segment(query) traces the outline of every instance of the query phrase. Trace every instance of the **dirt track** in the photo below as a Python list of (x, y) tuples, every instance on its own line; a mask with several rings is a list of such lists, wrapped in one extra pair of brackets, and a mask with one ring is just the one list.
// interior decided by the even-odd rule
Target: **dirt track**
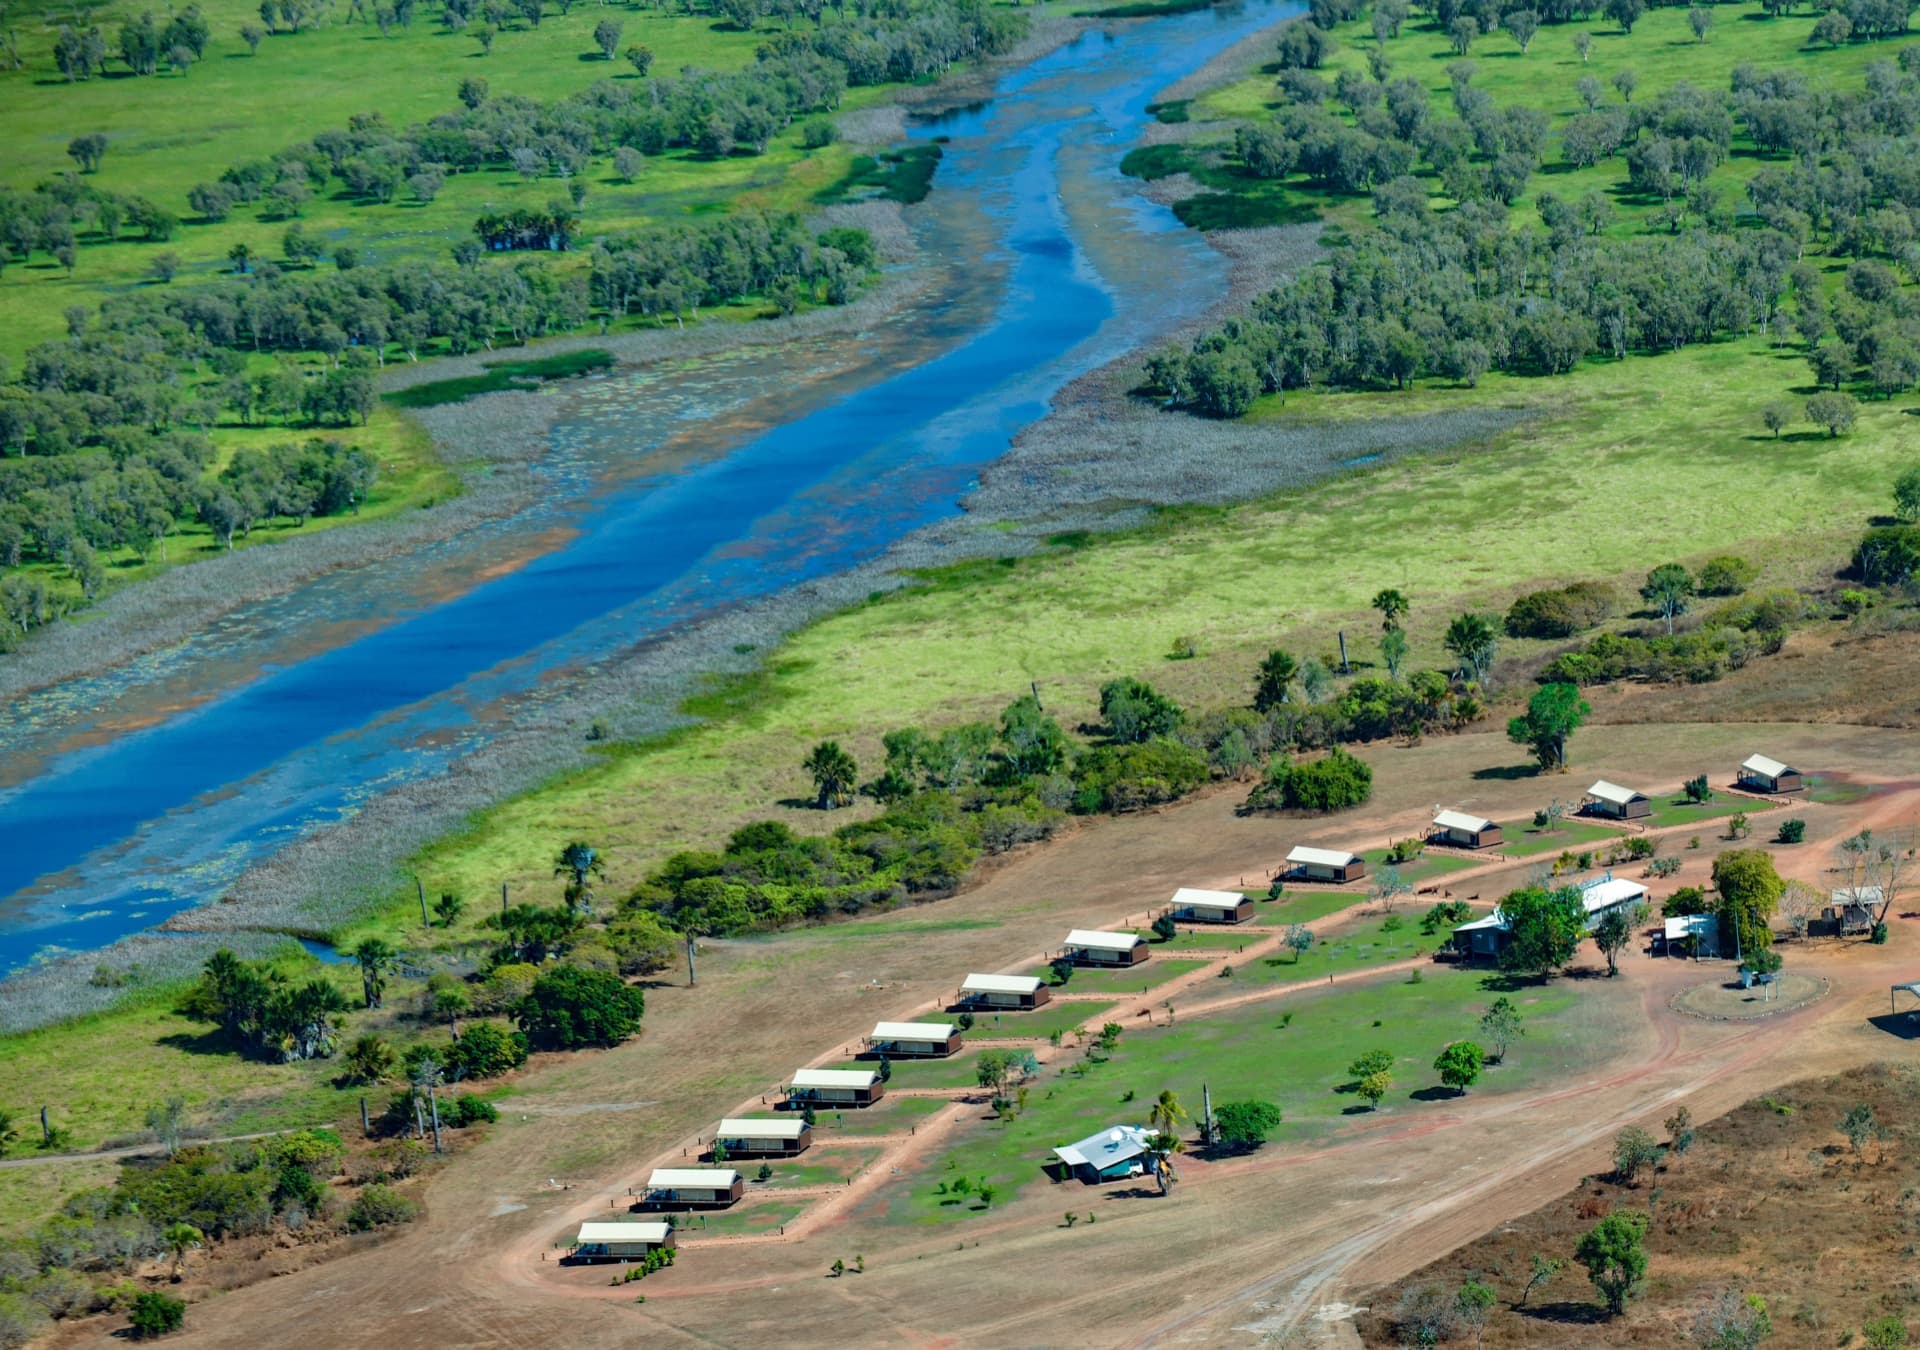
[[(1630, 959), (1620, 980), (1582, 985), (1590, 1019), (1612, 1048), (1602, 1069), (1538, 1090), (1379, 1113), (1326, 1147), (1192, 1167), (1171, 1200), (1100, 1199), (1099, 1192), (1036, 1187), (960, 1232), (876, 1227), (858, 1205), (904, 1155), (897, 1139), (845, 1201), (820, 1208), (796, 1241), (691, 1243), (681, 1264), (646, 1281), (644, 1307), (596, 1273), (557, 1274), (538, 1258), (581, 1212), (604, 1213), (642, 1165), (833, 1044), (847, 1044), (875, 1020), (941, 996), (962, 972), (1031, 962), (1071, 924), (1104, 922), (1162, 899), (1175, 885), (1255, 879), (1291, 842), (1399, 836), (1441, 796), (1473, 784), (1457, 804), (1506, 815), (1542, 796), (1542, 783), (1471, 775), (1510, 762), (1510, 750), (1489, 734), (1369, 753), (1382, 770), (1376, 804), (1333, 827), (1234, 817), (1229, 793), (1142, 818), (1093, 824), (1054, 846), (1013, 858), (968, 895), (914, 915), (927, 926), (907, 938), (850, 940), (825, 929), (715, 948), (696, 989), (650, 989), (647, 1033), (629, 1047), (555, 1066), (526, 1085), (528, 1105), (434, 1183), (427, 1220), (388, 1244), (195, 1306), (190, 1344), (523, 1344), (564, 1336), (570, 1344), (828, 1342), (1087, 1344), (1210, 1342), (1297, 1331), (1330, 1344), (1352, 1335), (1346, 1322), (1319, 1318), (1348, 1291), (1403, 1272), (1554, 1195), (1598, 1165), (1621, 1123), (1659, 1119), (1682, 1096), (1702, 1120), (1778, 1083), (1890, 1054), (1894, 1045), (1863, 1018), (1882, 1009), (1890, 973), (1920, 974), (1920, 925), (1897, 922), (1893, 944), (1795, 957), (1796, 968), (1829, 976), (1836, 993), (1796, 1012), (1750, 1024), (1704, 1023), (1668, 1012), (1666, 997), (1701, 974), (1683, 963)], [(1598, 728), (1582, 745), (1580, 774), (1664, 785), (1762, 739), (1771, 752), (1897, 779), (1920, 739), (1886, 730), (1667, 726)], [(1783, 868), (1815, 880), (1830, 841), (1866, 822), (1909, 823), (1920, 811), (1920, 791), (1906, 789), (1843, 807), (1808, 807), (1809, 843), (1782, 855)], [(1058, 1222), (1062, 1203), (1098, 1204), (1100, 1223), (1068, 1230)], [(823, 1279), (827, 1264), (862, 1252), (865, 1276)], [(547, 1113), (570, 1104), (644, 1101), (647, 1109)], [(1679, 885), (1703, 873), (1712, 849), (1687, 854)]]

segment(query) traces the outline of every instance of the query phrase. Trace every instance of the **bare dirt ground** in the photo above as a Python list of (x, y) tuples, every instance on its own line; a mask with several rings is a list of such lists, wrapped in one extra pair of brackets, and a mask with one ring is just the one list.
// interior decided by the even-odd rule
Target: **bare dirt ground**
[[(886, 920), (710, 945), (695, 990), (667, 981), (650, 990), (646, 1032), (617, 1051), (571, 1058), (528, 1077), (491, 1137), (449, 1166), (430, 1188), (426, 1218), (395, 1241), (195, 1305), (188, 1344), (522, 1345), (563, 1336), (572, 1344), (693, 1343), (1123, 1344), (1283, 1339), (1352, 1344), (1352, 1322), (1326, 1312), (1546, 1202), (1601, 1166), (1612, 1134), (1626, 1122), (1657, 1122), (1683, 1099), (1703, 1122), (1768, 1088), (1899, 1053), (1903, 1045), (1870, 1023), (1895, 976), (1920, 977), (1920, 923), (1900, 922), (1888, 947), (1834, 946), (1793, 954), (1793, 968), (1830, 979), (1834, 993), (1802, 1009), (1754, 1023), (1713, 1023), (1673, 1014), (1667, 1000), (1701, 975), (1686, 963), (1628, 959), (1621, 980), (1582, 983), (1587, 1016), (1612, 1053), (1592, 1074), (1525, 1093), (1492, 1093), (1364, 1121), (1326, 1147), (1199, 1165), (1168, 1200), (1103, 1198), (1093, 1190), (1036, 1187), (960, 1232), (881, 1226), (858, 1203), (945, 1125), (939, 1120), (888, 1143), (857, 1194), (819, 1206), (794, 1241), (693, 1242), (679, 1265), (624, 1290), (539, 1260), (581, 1215), (617, 1204), (643, 1167), (812, 1059), (849, 1044), (874, 1022), (944, 998), (965, 971), (1015, 968), (1056, 947), (1065, 928), (1140, 916), (1182, 884), (1255, 884), (1294, 842), (1370, 844), (1422, 825), (1437, 800), (1508, 818), (1553, 795), (1576, 797), (1593, 776), (1659, 789), (1705, 769), (1719, 783), (1755, 748), (1819, 773), (1842, 768), (1868, 783), (1900, 784), (1920, 751), (1920, 736), (1879, 728), (1714, 723), (1593, 727), (1576, 741), (1574, 776), (1544, 782), (1512, 771), (1516, 751), (1494, 731), (1366, 751), (1378, 770), (1375, 802), (1334, 822), (1236, 816), (1233, 788), (1142, 817), (1089, 823), (1058, 843), (1009, 858), (964, 895)], [(1782, 870), (1819, 883), (1831, 841), (1865, 824), (1907, 823), (1920, 814), (1920, 788), (1888, 785), (1846, 806), (1807, 805), (1808, 843), (1781, 852)], [(1679, 885), (1705, 874), (1715, 843), (1684, 856)], [(1061, 1208), (1095, 1202), (1099, 1224), (1064, 1228)], [(828, 1264), (863, 1253), (867, 1274), (828, 1280)], [(67, 1343), (107, 1339), (108, 1325), (73, 1328)], [(1493, 896), (1510, 880), (1487, 871), (1475, 885)]]

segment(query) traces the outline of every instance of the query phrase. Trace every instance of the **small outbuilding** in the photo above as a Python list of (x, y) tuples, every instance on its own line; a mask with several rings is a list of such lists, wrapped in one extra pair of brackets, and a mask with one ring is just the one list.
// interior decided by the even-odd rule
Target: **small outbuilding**
[(1079, 966), (1122, 967), (1137, 965), (1146, 961), (1150, 955), (1147, 941), (1137, 934), (1090, 930), (1071, 930), (1063, 944), (1066, 956)]
[(1609, 872), (1599, 877), (1578, 884), (1586, 911), (1586, 928), (1591, 932), (1607, 913), (1646, 902), (1650, 893), (1646, 886), (1628, 879), (1617, 879)]
[(649, 1209), (722, 1209), (732, 1205), (744, 1196), (744, 1178), (738, 1171), (728, 1168), (705, 1168), (701, 1169), (656, 1169), (651, 1173), (639, 1203), (641, 1207)]
[(1041, 979), (1035, 976), (1014, 976), (972, 973), (967, 976), (960, 990), (960, 1004), (970, 1009), (1000, 1011), (1029, 1010), (1050, 1002), (1050, 992)]
[(1709, 958), (1718, 957), (1719, 920), (1717, 915), (1703, 913), (1665, 917), (1662, 937), (1665, 953)]
[(1148, 1131), (1142, 1126), (1121, 1125), (1104, 1130), (1075, 1143), (1054, 1148), (1054, 1155), (1067, 1169), (1068, 1174), (1088, 1184), (1098, 1184), (1143, 1174), (1149, 1169)]
[(804, 1069), (794, 1072), (788, 1091), (788, 1105), (795, 1110), (810, 1105), (839, 1108), (868, 1106), (881, 1099), (885, 1090), (875, 1071), (862, 1070)]
[(1647, 794), (1603, 780), (1594, 783), (1588, 790), (1584, 807), (1587, 814), (1614, 819), (1636, 819), (1648, 817), (1652, 812), (1651, 801)]
[(737, 1118), (723, 1119), (715, 1133), (714, 1140), (732, 1156), (792, 1156), (806, 1151), (811, 1145), (811, 1127), (797, 1116), (784, 1119)]
[(1855, 888), (1839, 888), (1831, 891), (1829, 904), (1823, 909), (1821, 917), (1826, 926), (1826, 935), (1840, 935), (1870, 931), (1877, 921), (1884, 894), (1883, 888), (1876, 886), (1863, 886)]
[(1287, 856), (1287, 875), (1292, 878), (1317, 881), (1348, 882), (1363, 878), (1366, 873), (1365, 859), (1351, 852), (1296, 845)]
[(1510, 939), (1511, 925), (1497, 908), (1492, 914), (1455, 926), (1452, 932), (1452, 942), (1455, 950), (1468, 959), (1497, 958)]
[(1802, 791), (1805, 785), (1802, 774), (1785, 763), (1760, 754), (1754, 754), (1741, 764), (1735, 784), (1745, 791), (1767, 794), (1784, 794)]
[(1468, 849), (1480, 849), (1496, 846), (1504, 842), (1501, 827), (1493, 821), (1466, 813), (1449, 809), (1437, 812), (1432, 821), (1431, 842), (1446, 846)]
[(675, 1235), (671, 1224), (663, 1221), (641, 1222), (592, 1222), (581, 1225), (571, 1253), (572, 1260), (587, 1262), (642, 1260), (655, 1249), (676, 1247)]
[(1175, 892), (1171, 902), (1171, 914), (1177, 920), (1197, 923), (1238, 924), (1250, 920), (1254, 913), (1254, 901), (1242, 893), (1183, 887)]
[(868, 1039), (871, 1053), (896, 1058), (942, 1058), (954, 1053), (962, 1046), (963, 1034), (958, 1026), (944, 1023), (918, 1023), (882, 1022), (877, 1024)]

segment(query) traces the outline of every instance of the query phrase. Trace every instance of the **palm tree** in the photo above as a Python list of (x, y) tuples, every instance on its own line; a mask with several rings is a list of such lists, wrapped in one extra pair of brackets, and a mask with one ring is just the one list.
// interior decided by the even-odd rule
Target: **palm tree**
[(355, 1040), (345, 1053), (344, 1059), (347, 1076), (361, 1083), (370, 1085), (378, 1082), (390, 1073), (394, 1062), (393, 1051), (382, 1037), (372, 1034), (363, 1034)]
[(592, 896), (589, 886), (591, 876), (604, 876), (604, 867), (595, 848), (587, 843), (575, 841), (565, 846), (556, 857), (554, 875), (569, 878), (564, 897), (569, 911), (583, 908), (590, 912)]
[(462, 986), (454, 985), (437, 990), (434, 995), (434, 1008), (436, 1015), (448, 1019), (453, 1039), (457, 1041), (461, 1035), (457, 1019), (471, 1009), (471, 998)]
[(1498, 634), (1490, 620), (1481, 614), (1462, 613), (1449, 624), (1444, 641), (1447, 649), (1460, 662), (1461, 677), (1484, 683), (1493, 664), (1497, 650)]
[(1289, 690), (1299, 673), (1299, 664), (1291, 654), (1277, 649), (1269, 652), (1260, 664), (1254, 702), (1255, 711), (1266, 712), (1289, 701)]
[(380, 1008), (385, 985), (385, 977), (397, 961), (398, 952), (381, 937), (369, 937), (362, 941), (348, 954), (359, 964), (366, 1008), (370, 1010)]
[(161, 1234), (162, 1243), (173, 1253), (175, 1263), (173, 1277), (175, 1283), (181, 1279), (185, 1271), (187, 1252), (202, 1245), (204, 1241), (204, 1233), (194, 1225), (182, 1221), (169, 1224)]
[(1373, 598), (1370, 605), (1382, 614), (1384, 630), (1390, 632), (1399, 630), (1401, 617), (1406, 614), (1410, 606), (1406, 596), (1397, 589), (1390, 588), (1379, 591)]
[(822, 811), (845, 805), (851, 798), (858, 772), (855, 758), (835, 741), (824, 741), (815, 746), (803, 763), (803, 767), (813, 778), (817, 792), (817, 807)]
[(1188, 1118), (1189, 1114), (1171, 1089), (1161, 1091), (1150, 1111), (1148, 1124), (1158, 1133), (1169, 1135), (1176, 1134), (1179, 1124)]
[(440, 920), (442, 928), (451, 928), (466, 908), (466, 902), (452, 892), (443, 892), (433, 906), (434, 912)]

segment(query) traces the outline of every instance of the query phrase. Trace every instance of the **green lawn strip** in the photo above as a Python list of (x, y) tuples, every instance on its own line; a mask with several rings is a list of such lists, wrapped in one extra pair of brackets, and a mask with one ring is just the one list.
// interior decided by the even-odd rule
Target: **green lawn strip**
[(1447, 932), (1423, 935), (1416, 915), (1400, 914), (1362, 921), (1319, 939), (1297, 959), (1291, 949), (1235, 964), (1231, 983), (1235, 988), (1311, 980), (1431, 954), (1446, 940)]
[(881, 1155), (880, 1148), (845, 1148), (818, 1154), (810, 1151), (796, 1159), (762, 1159), (773, 1171), (765, 1183), (757, 1180), (761, 1162), (749, 1156), (731, 1158), (726, 1165), (738, 1169), (748, 1180), (748, 1199), (761, 1192), (786, 1188), (842, 1183)]
[[(905, 1089), (952, 1088), (972, 1088), (976, 1083), (975, 1059), (979, 1051), (969, 1048), (953, 1056), (941, 1059), (916, 1059), (900, 1058), (891, 1060), (891, 1075), (887, 1083), (889, 1091)], [(876, 1060), (862, 1059), (858, 1061), (827, 1066), (836, 1069), (872, 1069), (876, 1067)]]
[(1652, 829), (1682, 828), (1693, 823), (1715, 823), (1739, 813), (1753, 814), (1780, 809), (1767, 802), (1728, 794), (1720, 794), (1712, 801), (1700, 804), (1689, 804), (1683, 798), (1655, 796), (1652, 814), (1641, 822)]
[(1566, 820), (1555, 830), (1544, 830), (1528, 825), (1513, 825), (1506, 829), (1506, 841), (1497, 850), (1513, 857), (1526, 857), (1569, 850), (1580, 852), (1591, 846), (1617, 842), (1626, 837), (1621, 830), (1588, 821)]
[(947, 1099), (935, 1097), (904, 1097), (895, 1095), (885, 1097), (873, 1107), (839, 1112), (824, 1110), (817, 1112), (814, 1130), (815, 1146), (879, 1135), (907, 1132), (948, 1105)]
[(1251, 941), (1257, 941), (1268, 935), (1251, 931), (1254, 926), (1250, 923), (1223, 929), (1206, 928), (1182, 929), (1173, 938), (1163, 942), (1150, 940), (1155, 960), (1168, 953), (1201, 953), (1212, 954), (1229, 953)]
[[(1256, 1004), (1124, 1034), (1108, 1063), (1090, 1066), (1084, 1076), (1050, 1068), (1031, 1086), (1028, 1109), (1011, 1124), (973, 1123), (957, 1146), (933, 1158), (904, 1186), (882, 1188), (870, 1203), (890, 1222), (912, 1225), (949, 1223), (981, 1212), (976, 1201), (945, 1205), (933, 1188), (962, 1176), (997, 1187), (996, 1205), (1029, 1186), (1050, 1184), (1043, 1171), (1053, 1148), (1115, 1124), (1143, 1124), (1150, 1101), (1169, 1088), (1190, 1108), (1199, 1105), (1203, 1083), (1212, 1087), (1215, 1101), (1262, 1098), (1280, 1105), (1285, 1121), (1268, 1147), (1300, 1147), (1326, 1138), (1362, 1107), (1357, 1097), (1337, 1090), (1347, 1082), (1345, 1066), (1364, 1050), (1385, 1049), (1395, 1055), (1394, 1085), (1383, 1106), (1390, 1114), (1409, 1115), (1431, 1108), (1411, 1095), (1438, 1085), (1430, 1063), (1447, 1041), (1470, 1035), (1482, 1011), (1505, 987), (1498, 977), (1438, 968), (1417, 986), (1396, 979), (1305, 995), (1285, 1005), (1294, 1021), (1281, 1030), (1276, 1006)], [(1523, 1087), (1549, 1070), (1567, 1071), (1605, 1051), (1600, 1037), (1562, 1036), (1578, 996), (1573, 984), (1562, 982), (1511, 993), (1523, 1010), (1529, 1035), (1512, 1050), (1509, 1065), (1489, 1074), (1481, 1091)], [(1094, 1192), (1070, 1181), (1056, 1191), (1063, 1207), (1094, 1198)]]
[[(1395, 865), (1403, 882), (1417, 886), (1437, 878), (1478, 865), (1480, 860), (1446, 854), (1424, 853), (1412, 862)], [(1366, 850), (1360, 855), (1367, 860), (1370, 874), (1377, 876), (1386, 863), (1387, 848)]]
[(1806, 799), (1819, 803), (1840, 805), (1856, 803), (1866, 798), (1872, 791), (1871, 785), (1855, 782), (1835, 780), (1818, 775), (1807, 775)]
[(1327, 915), (1366, 901), (1367, 897), (1360, 893), (1322, 890), (1290, 893), (1277, 902), (1262, 902), (1256, 908), (1255, 924), (1263, 927), (1288, 926), (1298, 923), (1310, 923)]
[(771, 1198), (756, 1202), (748, 1199), (728, 1210), (708, 1213), (676, 1214), (672, 1216), (678, 1235), (682, 1240), (772, 1232), (797, 1217), (809, 1203), (804, 1197), (799, 1199)]
[(1097, 1028), (1107, 1012), (1115, 1005), (1104, 1002), (1051, 1002), (1030, 1012), (991, 1014), (976, 1013), (975, 1025), (967, 1034), (969, 1039), (1002, 1037), (1045, 1038), (1055, 1031), (1066, 1032), (1081, 1024)]
[[(1055, 987), (1054, 993), (1125, 995), (1137, 995), (1207, 965), (1201, 960), (1155, 957), (1141, 965), (1123, 969), (1076, 969), (1067, 984)], [(1049, 978), (1045, 967), (1027, 972)]]

